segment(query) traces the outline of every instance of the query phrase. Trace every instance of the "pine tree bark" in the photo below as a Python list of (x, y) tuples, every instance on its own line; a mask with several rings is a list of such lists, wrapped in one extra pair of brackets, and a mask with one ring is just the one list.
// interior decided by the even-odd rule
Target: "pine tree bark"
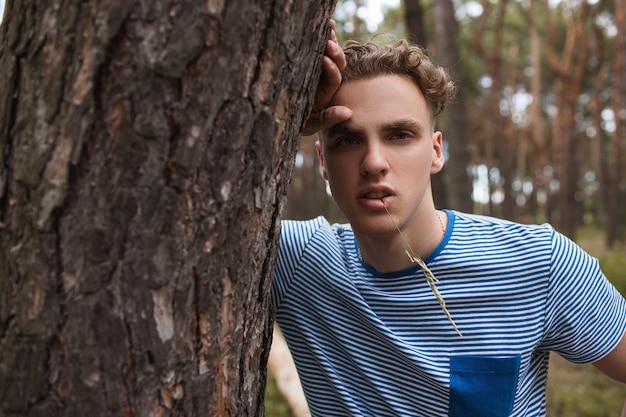
[(319, 74), (333, 1), (164, 0), (53, 1), (9, 0), (5, 20), (0, 28), (0, 188), (0, 416), (261, 416), (266, 363), (271, 334), (268, 292), (282, 207), (303, 121), (309, 109)]

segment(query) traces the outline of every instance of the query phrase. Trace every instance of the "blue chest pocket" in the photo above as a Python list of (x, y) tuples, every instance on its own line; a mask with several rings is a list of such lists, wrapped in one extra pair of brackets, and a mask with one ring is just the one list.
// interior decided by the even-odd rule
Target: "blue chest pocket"
[(509, 415), (512, 409), (516, 391), (520, 365), (521, 355), (509, 357), (461, 356), (452, 356), (450, 360), (450, 394), (449, 417), (505, 417)]

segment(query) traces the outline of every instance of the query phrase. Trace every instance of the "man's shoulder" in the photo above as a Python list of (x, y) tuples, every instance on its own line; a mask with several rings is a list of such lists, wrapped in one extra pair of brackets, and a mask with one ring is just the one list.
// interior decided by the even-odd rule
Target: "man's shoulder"
[(307, 242), (317, 237), (327, 241), (332, 240), (340, 243), (346, 241), (351, 241), (354, 239), (352, 229), (350, 223), (330, 223), (328, 219), (323, 216), (318, 217), (306, 220), (282, 220), (281, 225), (281, 239), (291, 241), (295, 240)]
[(286, 233), (305, 230), (313, 231), (313, 233), (319, 230), (325, 230), (337, 234), (352, 233), (351, 225), (348, 223), (331, 223), (325, 216), (319, 216), (314, 218), (303, 220), (285, 219), (281, 221), (282, 231)]
[(554, 240), (558, 233), (548, 224), (529, 224), (496, 218), (489, 216), (454, 212), (454, 232), (452, 236), (452, 244), (465, 245), (472, 245), (500, 249), (505, 247), (514, 248), (530, 248), (534, 251), (551, 251)]
[(490, 216), (484, 215), (466, 213), (455, 211), (451, 211), (454, 215), (455, 227), (462, 228), (470, 230), (475, 229), (499, 231), (510, 231), (515, 232), (528, 231), (552, 233), (554, 229), (547, 223), (542, 224), (515, 222), (517, 221), (502, 219)]

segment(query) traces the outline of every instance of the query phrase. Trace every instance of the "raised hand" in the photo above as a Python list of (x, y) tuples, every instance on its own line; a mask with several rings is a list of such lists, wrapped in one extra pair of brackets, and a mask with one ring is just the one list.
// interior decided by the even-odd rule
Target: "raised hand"
[(340, 122), (349, 118), (352, 113), (349, 108), (342, 106), (329, 106), (334, 95), (341, 85), (342, 78), (341, 73), (346, 65), (346, 59), (343, 51), (338, 43), (335, 31), (335, 22), (331, 20), (331, 33), (326, 46), (325, 54), (323, 58), (323, 69), (321, 78), (316, 91), (316, 95), (312, 112), (307, 121), (303, 131), (303, 135), (311, 135), (320, 130), (329, 128)]

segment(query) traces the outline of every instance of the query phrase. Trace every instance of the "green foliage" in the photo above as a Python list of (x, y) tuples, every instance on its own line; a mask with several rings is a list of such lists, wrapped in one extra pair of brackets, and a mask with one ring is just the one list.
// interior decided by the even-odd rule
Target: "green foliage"
[(281, 394), (276, 385), (275, 379), (272, 376), (268, 375), (268, 380), (265, 393), (265, 416), (270, 417), (293, 417), (288, 405)]
[(578, 237), (577, 242), (584, 250), (599, 260), (602, 270), (607, 277), (620, 292), (622, 294), (626, 295), (626, 248), (622, 247), (618, 247), (609, 249), (606, 248), (604, 232), (598, 226), (586, 226), (578, 229), (577, 232)]
[(626, 386), (616, 382), (601, 373), (591, 365), (578, 365), (572, 364), (557, 356), (552, 356), (550, 366), (547, 400), (548, 415), (554, 417), (613, 417), (619, 415), (626, 396)]
[(600, 263), (605, 274), (609, 279), (622, 294), (626, 294), (626, 256), (623, 249), (612, 249), (599, 256)]

